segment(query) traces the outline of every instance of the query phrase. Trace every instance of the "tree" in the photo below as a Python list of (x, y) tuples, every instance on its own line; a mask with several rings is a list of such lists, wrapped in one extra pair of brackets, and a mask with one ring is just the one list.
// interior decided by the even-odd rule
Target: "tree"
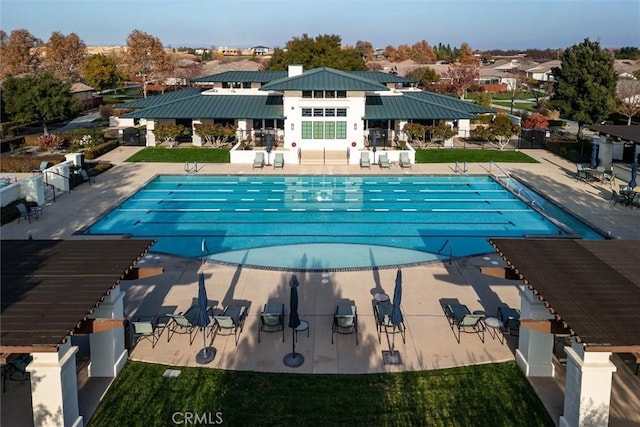
[(397, 50), (394, 46), (390, 45), (388, 45), (384, 50), (384, 55), (387, 60), (391, 62), (397, 62), (398, 54)]
[(562, 55), (561, 66), (553, 69), (554, 83), (554, 93), (550, 103), (559, 110), (564, 117), (578, 122), (578, 139), (580, 139), (582, 128), (585, 124), (599, 123), (607, 118), (616, 108), (616, 89), (617, 77), (613, 65), (613, 58), (600, 48), (599, 42), (592, 42), (587, 38), (580, 44), (569, 47)]
[(487, 92), (478, 92), (474, 100), (474, 103), (485, 107), (490, 107), (492, 102), (492, 97), (491, 93)]
[(465, 41), (461, 46), (458, 52), (457, 58), (457, 62), (465, 64), (479, 64), (479, 58), (475, 57), (471, 48)]
[(195, 133), (202, 138), (205, 142), (210, 144), (217, 148), (226, 145), (228, 141), (235, 137), (237, 130), (237, 126), (233, 126), (217, 124), (201, 124), (194, 124)]
[(619, 81), (618, 86), (618, 95), (620, 102), (616, 111), (626, 117), (627, 117), (627, 125), (631, 126), (631, 119), (640, 112), (640, 81), (628, 79)]
[(44, 70), (50, 72), (57, 78), (64, 81), (75, 82), (80, 80), (81, 72), (82, 67), (85, 61), (87, 51), (85, 44), (74, 32), (66, 36), (59, 32), (53, 32), (49, 40), (45, 45), (44, 50), (45, 54), (42, 65)]
[(16, 77), (9, 76), (2, 84), (2, 96), (6, 112), (12, 121), (22, 123), (39, 122), (42, 126), (44, 134), (48, 133), (47, 123), (54, 120), (65, 120), (74, 117), (80, 110), (79, 100), (71, 95), (70, 90), (71, 84), (57, 79), (50, 73), (43, 73), (34, 76)]
[(286, 70), (289, 65), (294, 64), (302, 65), (306, 69), (311, 69), (321, 67), (329, 67), (345, 71), (366, 71), (367, 68), (360, 52), (353, 48), (341, 48), (341, 37), (337, 35), (319, 35), (314, 39), (305, 34), (301, 37), (296, 37), (286, 43), (286, 49), (275, 49), (271, 59), (264, 69), (272, 71)]
[(38, 71), (40, 60), (39, 48), (41, 41), (35, 37), (28, 31), (24, 29), (19, 29), (11, 32), (8, 38), (3, 30), (0, 39), (0, 79), (10, 75), (16, 76), (28, 74), (33, 74)]
[(106, 89), (116, 87), (120, 77), (115, 59), (109, 56), (101, 54), (94, 54), (86, 58), (82, 70), (83, 75), (89, 85), (100, 92)]
[(497, 140), (497, 142), (491, 141), (492, 144), (497, 146), (502, 151), (508, 144), (512, 136), (516, 133), (514, 128), (509, 117), (503, 114), (499, 114), (493, 121), (490, 127), (490, 130), (492, 138), (493, 139)]
[(164, 142), (168, 143), (170, 147), (174, 147), (176, 143), (176, 138), (187, 133), (187, 129), (182, 125), (165, 125), (163, 126), (159, 126), (154, 129), (153, 132), (156, 138), (157, 138)]
[(454, 92), (463, 100), (467, 91), (479, 77), (479, 64), (477, 63), (456, 63), (450, 65), (444, 75), (450, 79), (448, 83)]
[(366, 41), (360, 41), (360, 40), (356, 42), (355, 49), (356, 50), (361, 54), (365, 61), (371, 61), (375, 58), (373, 58), (374, 50), (373, 46), (370, 42)]
[(146, 99), (147, 96), (147, 86), (150, 81), (155, 81), (173, 70), (173, 63), (168, 53), (165, 51), (161, 42), (158, 38), (139, 30), (135, 30), (128, 36), (126, 50), (123, 56), (124, 67), (130, 78), (141, 81), (143, 89), (143, 94)]
[(409, 45), (405, 44), (402, 44), (397, 47), (396, 54), (396, 58), (394, 62), (399, 62), (407, 60), (411, 58), (413, 53), (412, 49)]
[(428, 67), (419, 67), (414, 69), (407, 73), (405, 77), (412, 80), (416, 81), (420, 87), (427, 87), (439, 82), (440, 78), (439, 74), (432, 68)]
[(534, 112), (529, 119), (525, 120), (523, 124), (523, 128), (534, 129), (547, 129), (549, 125), (549, 122), (546, 117), (539, 113)]
[(412, 50), (411, 59), (418, 63), (422, 64), (435, 63), (436, 55), (433, 49), (425, 39), (416, 43), (412, 46)]

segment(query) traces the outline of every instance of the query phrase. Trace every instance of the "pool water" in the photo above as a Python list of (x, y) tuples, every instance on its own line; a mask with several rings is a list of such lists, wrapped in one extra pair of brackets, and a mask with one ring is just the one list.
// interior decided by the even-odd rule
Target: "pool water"
[(208, 258), (215, 261), (266, 267), (302, 269), (327, 269), (403, 265), (492, 252), (487, 237), (570, 236), (597, 239), (600, 235), (538, 195), (534, 203), (507, 190), (498, 182), (487, 176), (158, 176), (87, 230), (88, 234), (128, 234), (135, 238), (152, 238), (158, 240), (153, 251), (199, 258), (204, 238)]

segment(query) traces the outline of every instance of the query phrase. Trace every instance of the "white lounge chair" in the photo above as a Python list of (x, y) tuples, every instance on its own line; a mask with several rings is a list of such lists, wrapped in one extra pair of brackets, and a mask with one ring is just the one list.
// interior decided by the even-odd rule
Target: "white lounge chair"
[(402, 168), (410, 168), (411, 166), (411, 162), (409, 158), (408, 153), (404, 152), (401, 152), (399, 156), (399, 163)]
[(361, 168), (365, 167), (370, 168), (370, 163), (369, 152), (367, 151), (363, 151), (365, 152), (361, 152), (360, 166)]
[(283, 153), (275, 153), (274, 162), (273, 164), (274, 168), (283, 168), (284, 164), (284, 160)]
[(386, 153), (382, 153), (379, 155), (378, 162), (380, 167), (383, 168), (390, 168), (390, 163), (388, 157)]
[(262, 152), (257, 152), (255, 156), (253, 164), (253, 168), (263, 168), (265, 164), (264, 155), (264, 153)]

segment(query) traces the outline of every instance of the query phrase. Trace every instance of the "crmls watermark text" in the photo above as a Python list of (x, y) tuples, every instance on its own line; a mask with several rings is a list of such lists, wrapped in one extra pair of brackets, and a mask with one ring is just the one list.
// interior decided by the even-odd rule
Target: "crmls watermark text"
[(172, 415), (172, 422), (177, 425), (218, 425), (223, 424), (222, 412), (203, 412), (199, 413), (184, 411), (186, 412), (174, 412)]

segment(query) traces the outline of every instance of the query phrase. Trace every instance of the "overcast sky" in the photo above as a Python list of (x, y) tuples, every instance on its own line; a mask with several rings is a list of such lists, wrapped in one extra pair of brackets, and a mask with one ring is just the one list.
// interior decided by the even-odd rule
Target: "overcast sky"
[(241, 48), (255, 46), (283, 47), (292, 38), (308, 34), (311, 38), (321, 34), (340, 35), (343, 44), (353, 45), (360, 40), (367, 41), (380, 48), (426, 40), (432, 45), (440, 43), (458, 46), (465, 41), (474, 49), (492, 49), (563, 48), (579, 43), (586, 38), (599, 41), (602, 47), (640, 46), (640, 0), (400, 0), (392, 1), (370, 0), (45, 0), (0, 0), (1, 29), (8, 33), (15, 29), (27, 29), (35, 36), (46, 41), (55, 30), (64, 34), (75, 33), (88, 45), (125, 45), (127, 36), (136, 28), (159, 38), (165, 47), (195, 46), (204, 47), (225, 46)]

